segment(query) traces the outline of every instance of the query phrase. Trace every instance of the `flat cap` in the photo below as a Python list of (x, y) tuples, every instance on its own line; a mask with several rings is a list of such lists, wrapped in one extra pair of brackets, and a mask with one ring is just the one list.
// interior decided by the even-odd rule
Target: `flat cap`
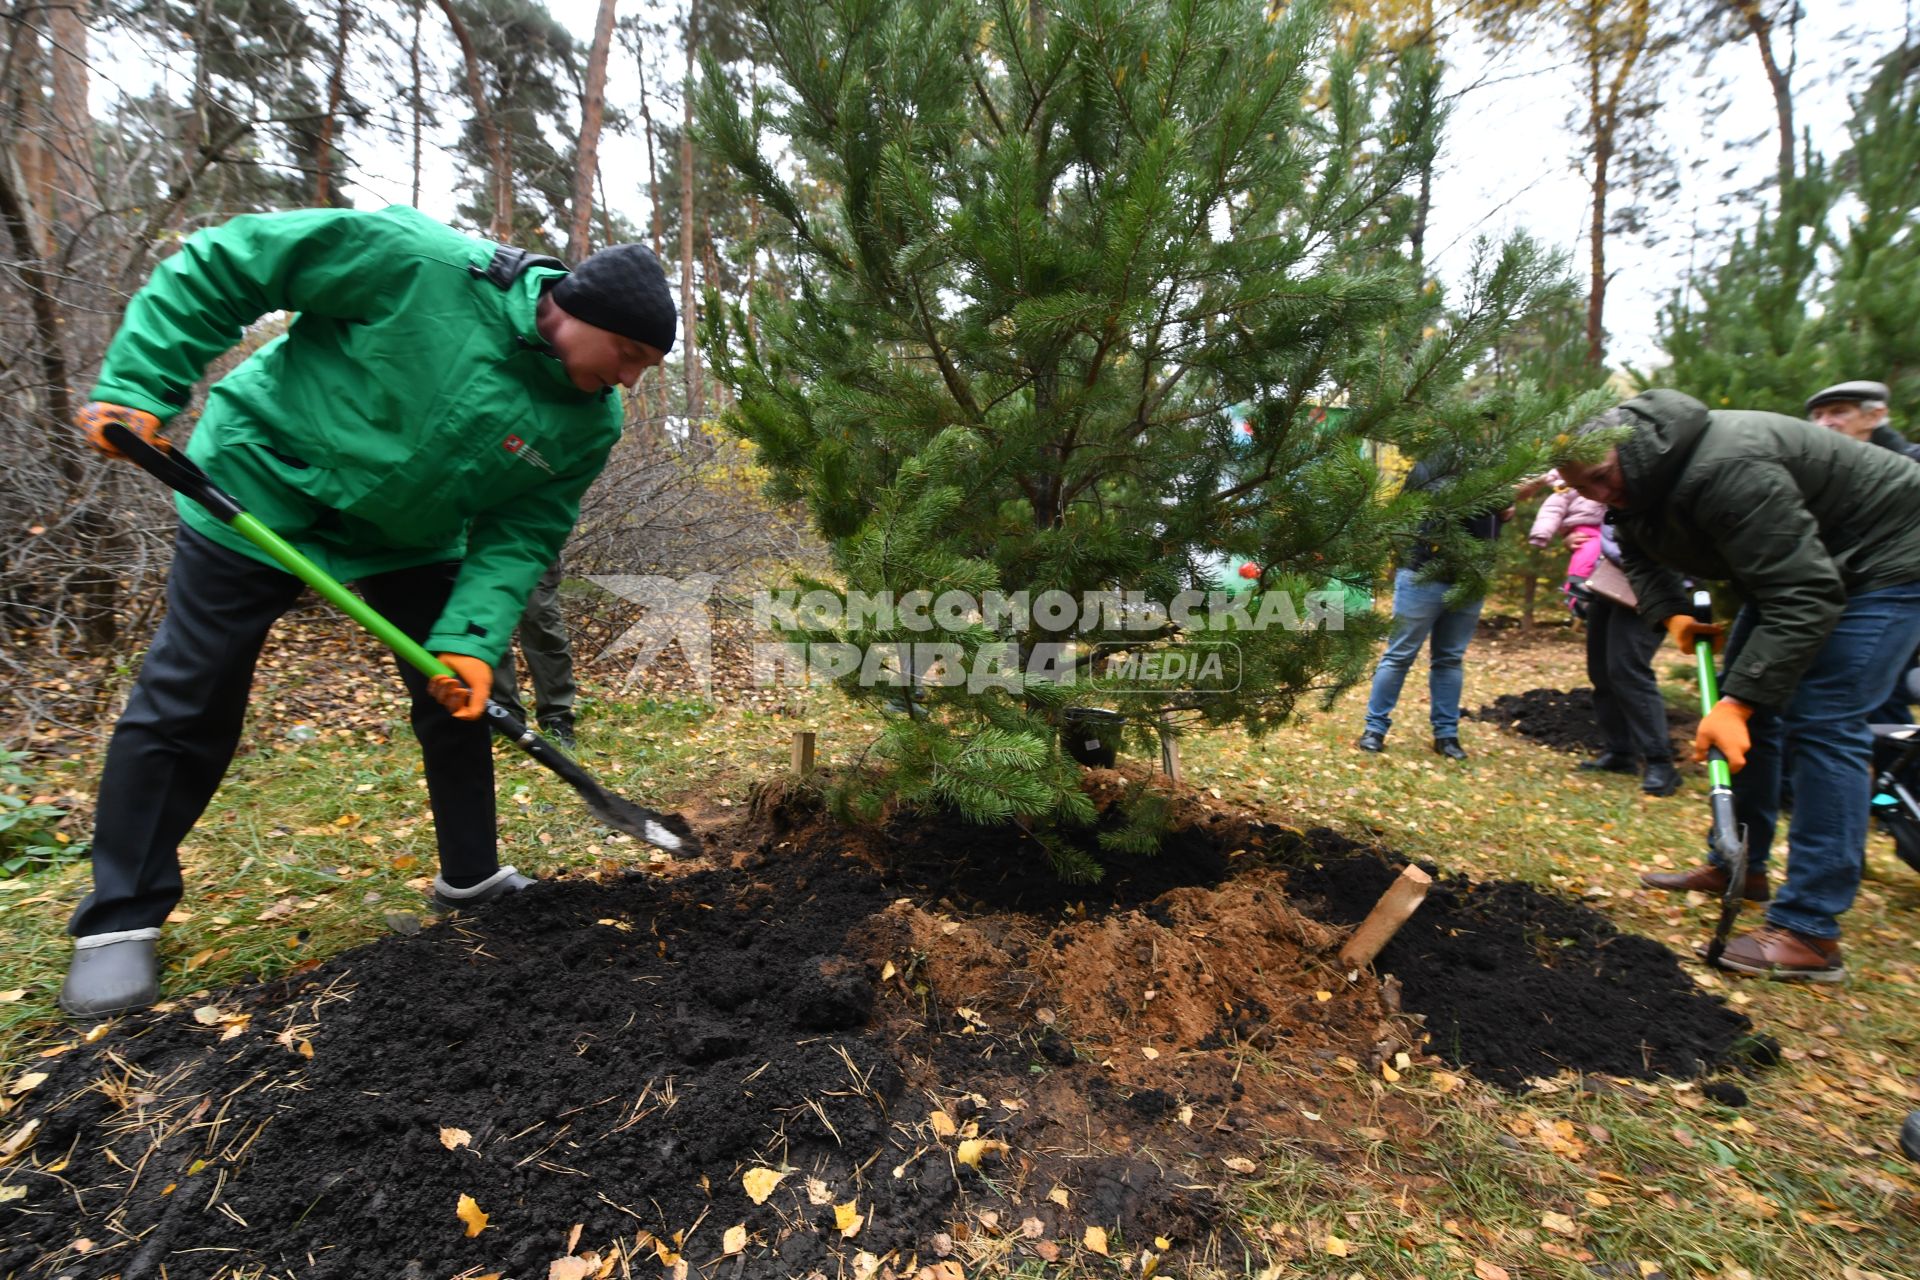
[(1855, 380), (1832, 385), (1816, 393), (1806, 401), (1805, 410), (1809, 413), (1821, 405), (1839, 402), (1862, 402), (1867, 401), (1888, 402), (1890, 395), (1889, 387), (1881, 382), (1866, 380)]

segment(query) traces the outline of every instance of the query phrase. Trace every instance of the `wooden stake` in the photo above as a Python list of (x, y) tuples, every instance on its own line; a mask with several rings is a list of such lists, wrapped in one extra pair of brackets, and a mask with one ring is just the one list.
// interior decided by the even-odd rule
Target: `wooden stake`
[(815, 759), (816, 735), (814, 731), (798, 730), (793, 733), (792, 750), (792, 769), (798, 775), (803, 777), (814, 771)]
[(1158, 726), (1163, 770), (1172, 781), (1178, 783), (1181, 779), (1182, 772), (1179, 745), (1163, 712), (1162, 723)]
[(1432, 882), (1430, 875), (1410, 864), (1383, 894), (1374, 907), (1349, 938), (1338, 954), (1342, 967), (1353, 969), (1368, 966), (1424, 901)]

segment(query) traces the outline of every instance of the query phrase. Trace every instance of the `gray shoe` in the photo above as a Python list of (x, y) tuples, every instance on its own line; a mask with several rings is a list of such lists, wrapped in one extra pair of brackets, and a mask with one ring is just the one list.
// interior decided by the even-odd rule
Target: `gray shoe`
[(432, 896), (433, 904), (444, 911), (467, 908), (494, 901), (527, 888), (536, 883), (534, 879), (521, 875), (511, 866), (504, 866), (479, 884), (463, 889), (455, 889), (441, 875), (435, 875)]
[(1920, 1110), (1915, 1110), (1907, 1115), (1900, 1137), (1900, 1146), (1909, 1159), (1920, 1162)]
[(75, 940), (75, 952), (57, 1004), (65, 1013), (78, 1018), (95, 1018), (144, 1008), (156, 1002), (159, 996), (156, 948), (161, 929), (153, 927), (81, 937)]

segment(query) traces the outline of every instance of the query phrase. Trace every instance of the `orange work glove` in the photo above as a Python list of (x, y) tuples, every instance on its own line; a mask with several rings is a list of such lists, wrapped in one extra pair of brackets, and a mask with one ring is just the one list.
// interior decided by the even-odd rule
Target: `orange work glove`
[(446, 676), (431, 677), (429, 691), (456, 719), (477, 720), (484, 716), (492, 681), (492, 666), (474, 657), (452, 653), (442, 653), (435, 656), (456, 673), (458, 679)]
[(104, 431), (109, 424), (120, 423), (148, 443), (161, 448), (171, 447), (160, 434), (161, 422), (154, 414), (105, 402), (93, 401), (77, 411), (74, 418), (75, 424), (82, 428), (89, 442), (98, 451), (111, 458), (124, 458), (124, 454), (106, 439)]
[(1755, 708), (1723, 696), (1699, 724), (1695, 740), (1693, 759), (1697, 762), (1706, 762), (1710, 748), (1717, 747), (1726, 758), (1730, 770), (1737, 773), (1743, 768), (1751, 743), (1748, 722)]
[(1709, 640), (1713, 654), (1719, 653), (1723, 644), (1725, 627), (1718, 623), (1702, 623), (1683, 613), (1676, 613), (1668, 617), (1663, 624), (1673, 640), (1676, 647), (1689, 656), (1694, 656), (1696, 641), (1703, 638)]

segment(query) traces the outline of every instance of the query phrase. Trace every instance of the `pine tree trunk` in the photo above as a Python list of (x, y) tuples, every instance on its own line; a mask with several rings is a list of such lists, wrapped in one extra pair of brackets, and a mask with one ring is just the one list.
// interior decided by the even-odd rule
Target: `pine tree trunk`
[[(1608, 12), (1608, 0), (1589, 0), (1581, 15), (1588, 78), (1589, 138), (1594, 152), (1591, 177), (1590, 278), (1586, 325), (1588, 363), (1596, 369), (1603, 364), (1605, 349), (1604, 308), (1608, 277), (1605, 264), (1606, 215), (1610, 190), (1610, 166), (1615, 153), (1621, 116), (1621, 98), (1649, 41), (1649, 0), (1629, 0), (1624, 26), (1625, 43), (1615, 43), (1614, 32), (1600, 27)], [(1608, 57), (1616, 59), (1612, 77), (1602, 84)]]
[(656, 256), (663, 258), (663, 214), (661, 206), (655, 144), (655, 130), (651, 115), (646, 85), (646, 66), (643, 52), (636, 50), (636, 60), (639, 69), (640, 89), (640, 106), (648, 165), (648, 187), (651, 215), (651, 246)]
[(1782, 186), (1791, 181), (1796, 171), (1794, 115), (1790, 80), (1791, 70), (1783, 70), (1777, 62), (1772, 45), (1772, 22), (1762, 13), (1757, 0), (1739, 0), (1739, 10), (1755, 40), (1775, 102), (1779, 138), (1778, 171)]
[(471, 101), (487, 144), (493, 168), (494, 206), (489, 235), (503, 243), (512, 239), (513, 213), (513, 177), (508, 147), (488, 104), (480, 73), (478, 56), (466, 27), (454, 9), (451, 0), (436, 0), (462, 50)]
[(582, 112), (582, 122), (575, 174), (572, 215), (567, 251), (569, 261), (577, 263), (589, 253), (594, 181), (598, 171), (598, 143), (604, 111), (608, 61), (617, 0), (601, 0), (590, 54)]
[(412, 135), (412, 191), (411, 204), (416, 208), (420, 205), (422, 173), (422, 119), (423, 115), (421, 57), (421, 41), (424, 10), (424, 0), (416, 0), (414, 8), (414, 24), (410, 48), (411, 83), (410, 100)]
[(100, 204), (93, 157), (93, 127), (88, 102), (88, 26), (92, 0), (66, 0), (50, 9), (53, 138), (58, 196), (56, 215), (69, 229), (77, 229)]
[(55, 249), (52, 233), (55, 175), (53, 154), (48, 144), (50, 132), (44, 89), (46, 57), (38, 27), (28, 20), (14, 22), (11, 110), (13, 127), (9, 132), (9, 159), (18, 208), (8, 214), (9, 220), (17, 219), (16, 248), (21, 246), (22, 233), (34, 259), (50, 260)]
[(703, 416), (694, 301), (693, 265), (694, 261), (694, 157), (692, 137), (693, 116), (692, 99), (698, 48), (698, 0), (689, 0), (686, 46), (687, 65), (683, 94), (683, 127), (681, 139), (681, 228), (682, 311), (680, 318), (686, 398), (685, 411), (688, 424), (696, 422)]
[(324, 208), (332, 205), (333, 142), (344, 93), (344, 75), (353, 16), (348, 0), (339, 0), (337, 16), (334, 54), (329, 76), (326, 110), (321, 120), (316, 161), (315, 206)]

